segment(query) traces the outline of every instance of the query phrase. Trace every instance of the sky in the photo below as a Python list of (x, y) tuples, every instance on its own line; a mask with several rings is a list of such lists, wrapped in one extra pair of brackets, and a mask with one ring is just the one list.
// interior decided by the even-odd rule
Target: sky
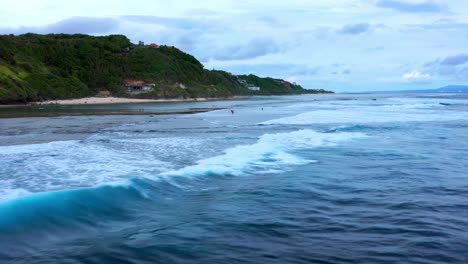
[(52, 0), (0, 0), (0, 34), (46, 33), (80, 33), (96, 35), (125, 34), (134, 44), (140, 40), (150, 43), (173, 45), (197, 58), (208, 69), (224, 70), (236, 74), (251, 74), (281, 78), (298, 83), (309, 89), (326, 89), (338, 92), (355, 92), (438, 88), (447, 85), (468, 85), (468, 0), (333, 0), (207, 0), (203, 1), (163, 0), (86, 0), (74, 1)]

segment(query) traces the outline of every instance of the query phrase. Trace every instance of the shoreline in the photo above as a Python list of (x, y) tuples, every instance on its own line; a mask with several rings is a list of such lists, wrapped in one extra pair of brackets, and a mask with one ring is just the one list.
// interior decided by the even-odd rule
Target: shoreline
[(113, 97), (89, 97), (74, 99), (53, 100), (49, 100), (40, 102), (31, 102), (24, 104), (8, 104), (0, 105), (1, 108), (16, 107), (38, 106), (59, 105), (96, 105), (119, 104), (148, 103), (160, 103), (183, 102), (215, 101), (227, 100), (244, 99), (252, 96), (231, 96), (233, 97), (221, 98), (209, 98), (205, 97), (184, 99), (141, 99), (135, 98)]
[(222, 98), (210, 98), (202, 97), (198, 98), (180, 99), (141, 99), (135, 98), (113, 97), (88, 97), (76, 99), (52, 100), (45, 101), (41, 102), (33, 102), (25, 105), (28, 106), (43, 105), (93, 105), (116, 104), (139, 103), (159, 103), (182, 102), (191, 102), (204, 101), (227, 100), (238, 99), (243, 98), (247, 98), (247, 96), (232, 96), (234, 97)]
[[(142, 99), (114, 97), (88, 97), (76, 99), (56, 100), (52, 100), (40, 102), (33, 102), (25, 104), (0, 105), (0, 119), (9, 118), (47, 117), (70, 116), (84, 116), (129, 115), (160, 115), (183, 114), (192, 114), (224, 109), (223, 107), (194, 107), (186, 107), (179, 110), (174, 109), (168, 111), (152, 109), (145, 110), (143, 104), (141, 109), (128, 108), (132, 104), (170, 103), (185, 102), (193, 102), (220, 101), (239, 100), (251, 98), (256, 96), (232, 96), (224, 98), (208, 98), (204, 97), (185, 99)], [(108, 108), (112, 105), (117, 105), (122, 104), (122, 107), (119, 106)], [(84, 108), (82, 106), (89, 106), (90, 108)]]
[[(119, 104), (148, 103), (160, 103), (183, 102), (188, 102), (211, 101), (219, 101), (240, 99), (244, 99), (254, 97), (259, 95), (236, 95), (236, 96), (227, 97), (223, 98), (215, 98), (205, 97), (182, 99), (140, 99), (136, 98), (116, 97), (112, 96), (108, 97), (96, 97), (96, 96), (73, 99), (51, 100), (44, 101), (30, 102), (23, 104), (0, 104), (0, 108), (17, 107), (37, 106), (60, 105), (96, 105)], [(295, 96), (306, 96), (329, 95), (324, 93), (325, 94), (298, 94)], [(287, 95), (261, 95), (259, 96), (289, 96)]]
[(162, 112), (156, 112), (134, 111), (113, 111), (91, 112), (55, 112), (39, 113), (41, 112), (30, 113), (26, 115), (12, 114), (6, 114), (4, 115), (0, 114), (0, 119), (25, 118), (46, 118), (61, 117), (84, 116), (127, 116), (144, 115), (148, 116), (167, 115), (185, 115), (201, 113), (224, 109), (226, 108), (192, 108), (187, 110), (174, 111)]
[[(66, 116), (101, 116), (120, 115), (124, 116), (135, 115), (157, 115), (192, 114), (201, 113), (216, 110), (225, 109), (218, 107), (203, 107), (199, 108), (194, 105), (192, 108), (186, 107), (182, 109), (164, 110), (145, 110), (143, 107), (139, 109), (131, 109), (124, 105), (139, 104), (164, 103), (190, 102), (220, 101), (242, 99), (249, 98), (249, 96), (235, 96), (226, 98), (204, 98), (176, 99), (140, 99), (130, 98), (108, 97), (89, 97), (76, 99), (58, 100), (54, 100), (39, 102), (34, 102), (26, 104), (6, 105), (0, 105), (0, 119), (9, 118), (51, 117)], [(73, 106), (85, 107), (89, 106), (91, 110), (84, 110)], [(119, 105), (123, 105), (110, 108), (101, 108), (105, 106)]]
[[(174, 99), (145, 99), (122, 97), (108, 96), (110, 97), (101, 97), (93, 96), (73, 99), (51, 100), (44, 101), (30, 102), (23, 104), (0, 104), (0, 108), (16, 107), (37, 106), (60, 105), (95, 105), (118, 104), (158, 103), (166, 103), (189, 102), (219, 101), (229, 100), (244, 99), (254, 97), (258, 95), (235, 95), (230, 97), (216, 98), (204, 97), (181, 99), (182, 98)], [(298, 96), (306, 96), (329, 95), (326, 93), (321, 94), (295, 94)], [(288, 96), (286, 95), (260, 95), (261, 96)]]

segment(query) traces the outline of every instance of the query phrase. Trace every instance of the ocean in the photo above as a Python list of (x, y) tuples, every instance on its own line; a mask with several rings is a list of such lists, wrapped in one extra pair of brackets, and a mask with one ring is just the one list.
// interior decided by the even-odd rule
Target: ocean
[(212, 108), (217, 110), (193, 114), (33, 117), (0, 119), (0, 263), (468, 263), (468, 96), (461, 94), (339, 94), (337, 95), (256, 97), (239, 100), (184, 103), (130, 105), (136, 109), (168, 109), (175, 111)]

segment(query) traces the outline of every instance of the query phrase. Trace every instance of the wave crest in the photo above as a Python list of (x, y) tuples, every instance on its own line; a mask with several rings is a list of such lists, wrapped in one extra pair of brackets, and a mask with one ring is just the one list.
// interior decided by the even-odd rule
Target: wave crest
[(353, 139), (367, 137), (362, 133), (351, 133), (347, 132), (339, 133), (321, 133), (311, 130), (306, 129), (292, 132), (269, 134), (262, 135), (257, 142), (251, 145), (243, 145), (234, 147), (228, 149), (221, 155), (198, 161), (195, 165), (190, 166), (177, 170), (161, 174), (164, 176), (201, 176), (209, 174), (238, 176), (240, 175), (258, 173), (265, 173), (269, 171), (280, 171), (292, 165), (297, 165), (310, 163), (316, 161), (304, 159), (291, 153), (298, 150), (326, 146), (333, 146), (341, 142)]

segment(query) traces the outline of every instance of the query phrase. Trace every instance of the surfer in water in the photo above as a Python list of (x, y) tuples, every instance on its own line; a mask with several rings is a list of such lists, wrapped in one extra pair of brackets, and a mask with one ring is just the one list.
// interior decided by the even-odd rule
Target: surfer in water
[(231, 109), (230, 112), (231, 110), (231, 114), (234, 114), (234, 110)]

